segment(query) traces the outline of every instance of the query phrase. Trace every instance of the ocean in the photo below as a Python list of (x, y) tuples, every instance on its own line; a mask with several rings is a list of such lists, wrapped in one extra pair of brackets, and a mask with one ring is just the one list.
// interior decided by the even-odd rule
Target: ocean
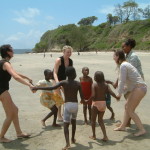
[(21, 54), (28, 53), (32, 52), (32, 49), (14, 49), (14, 53), (17, 54)]

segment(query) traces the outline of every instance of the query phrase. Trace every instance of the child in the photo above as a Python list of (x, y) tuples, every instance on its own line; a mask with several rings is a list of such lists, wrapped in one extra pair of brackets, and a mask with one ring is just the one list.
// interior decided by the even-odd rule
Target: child
[(78, 101), (77, 96), (78, 92), (80, 93), (81, 101), (82, 103), (83, 101), (83, 96), (81, 88), (80, 82), (79, 82), (73, 79), (77, 78), (76, 77), (76, 72), (74, 68), (70, 66), (66, 68), (66, 75), (68, 78), (67, 80), (63, 80), (57, 83), (55, 86), (42, 88), (43, 87), (36, 87), (32, 89), (35, 90), (49, 90), (56, 89), (61, 86), (64, 88), (65, 103), (64, 106), (64, 131), (66, 142), (66, 146), (62, 149), (65, 150), (69, 148), (70, 148), (69, 135), (69, 125), (71, 121), (72, 127), (72, 135), (71, 142), (74, 143), (76, 142), (75, 138), (76, 124), (76, 120), (78, 109)]
[[(114, 115), (115, 117), (115, 114), (112, 107), (111, 106), (111, 96), (109, 92), (106, 94), (106, 104), (107, 110), (108, 108), (111, 113), (111, 115), (110, 120), (111, 120), (115, 119)], [(107, 84), (110, 84), (114, 87), (113, 83), (114, 84), (113, 82), (109, 80), (105, 80)]]
[(95, 71), (94, 80), (97, 82), (92, 84), (92, 95), (88, 101), (92, 100), (92, 128), (93, 136), (90, 136), (90, 138), (95, 140), (96, 139), (95, 128), (96, 118), (98, 114), (98, 122), (102, 130), (103, 134), (103, 136), (104, 136), (102, 140), (105, 141), (109, 140), (108, 139), (106, 132), (105, 126), (103, 120), (103, 116), (105, 112), (106, 106), (106, 94), (109, 92), (113, 97), (117, 98), (115, 94), (106, 83), (105, 81), (103, 72), (99, 71), (97, 71), (96, 73)]
[(115, 115), (113, 110), (111, 106), (111, 96), (109, 92), (106, 94), (106, 104), (107, 110), (108, 108), (111, 113), (111, 115), (110, 120), (116, 119), (114, 117)]
[[(82, 90), (84, 97), (85, 100), (88, 100), (89, 99), (91, 95), (91, 91), (92, 83), (93, 83), (92, 78), (88, 76), (89, 72), (89, 68), (88, 67), (84, 67), (83, 66), (82, 71), (83, 76), (79, 78), (80, 80)], [(83, 104), (83, 108), (84, 120), (84, 124), (88, 125), (86, 124), (88, 124), (87, 117), (87, 108), (88, 106), (89, 114), (89, 120), (91, 123), (91, 109), (92, 101), (90, 101), (88, 102)]]
[[(55, 127), (60, 127), (60, 125), (56, 124), (56, 123), (58, 108), (56, 108), (63, 104), (63, 99), (58, 94), (51, 90), (51, 91), (48, 90), (47, 92), (46, 90), (42, 92), (40, 97), (40, 101), (42, 105), (50, 109), (51, 111), (45, 118), (41, 120), (42, 125), (45, 126), (46, 126), (45, 121), (53, 115), (54, 115), (53, 123), (52, 126)], [(53, 79), (53, 72), (51, 70), (47, 69), (43, 71), (45, 72), (44, 73), (45, 79), (44, 80), (40, 80), (36, 85), (36, 87), (47, 87), (51, 86), (56, 83), (55, 82)]]

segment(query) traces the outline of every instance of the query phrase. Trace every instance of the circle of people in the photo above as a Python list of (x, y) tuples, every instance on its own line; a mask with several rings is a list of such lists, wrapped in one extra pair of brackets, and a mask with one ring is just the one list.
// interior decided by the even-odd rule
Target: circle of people
[[(14, 53), (13, 48), (8, 44), (0, 46), (0, 51), (2, 59), (0, 61), (0, 100), (5, 111), (6, 115), (6, 119), (5, 119), (0, 132), (0, 142), (7, 143), (13, 141), (6, 138), (5, 135), (11, 123), (13, 122), (16, 132), (17, 138), (27, 138), (31, 135), (23, 132), (22, 131), (19, 123), (18, 114), (18, 107), (14, 103), (9, 92), (9, 82), (12, 77), (17, 81), (29, 87), (34, 94), (38, 90), (42, 90), (41, 94), (40, 99), (41, 104), (51, 110), (51, 112), (41, 120), (42, 125), (46, 126), (45, 121), (52, 116), (54, 116), (52, 126), (56, 127), (60, 127), (60, 125), (56, 123), (58, 116), (58, 121), (64, 121), (64, 133), (66, 144), (63, 150), (70, 148), (69, 132), (69, 128), (70, 122), (72, 126), (72, 130), (71, 143), (75, 143), (76, 121), (78, 109), (78, 91), (81, 99), (80, 103), (83, 104), (84, 125), (85, 124), (91, 123), (92, 130), (92, 134), (89, 138), (96, 140), (96, 135), (95, 131), (96, 121), (98, 115), (98, 122), (101, 128), (103, 135), (102, 139), (104, 142), (108, 141), (108, 137), (106, 131), (104, 123), (103, 118), (106, 108), (110, 109), (111, 115), (110, 119), (114, 119), (114, 112), (111, 106), (111, 96), (113, 96), (118, 102), (123, 94), (126, 100), (125, 105), (123, 121), (119, 124), (115, 125), (117, 126), (113, 131), (125, 131), (126, 127), (130, 127), (131, 125), (130, 121), (133, 120), (139, 130), (133, 136), (139, 136), (144, 135), (146, 131), (139, 117), (136, 113), (135, 110), (145, 95), (147, 91), (147, 87), (144, 78), (139, 57), (134, 53), (132, 49), (136, 46), (136, 41), (133, 39), (127, 39), (122, 45), (122, 50), (114, 51), (113, 58), (117, 66), (119, 71), (118, 76), (115, 83), (111, 81), (105, 79), (103, 71), (96, 71), (94, 75), (94, 83), (92, 77), (89, 76), (89, 67), (82, 67), (82, 74), (84, 75), (79, 78), (80, 81), (75, 80), (76, 76), (76, 71), (73, 66), (73, 62), (70, 57), (72, 53), (73, 49), (71, 46), (64, 46), (62, 50), (64, 55), (56, 59), (53, 71), (49, 69), (44, 69), (44, 75), (45, 79), (41, 80), (35, 85), (32, 84), (32, 80), (26, 76), (16, 72), (9, 61), (13, 57)], [(115, 88), (117, 88), (117, 95), (112, 91), (109, 85), (110, 84)], [(63, 116), (62, 118), (61, 109), (62, 104), (64, 105)], [(89, 114), (89, 123), (87, 117), (87, 109)], [(65, 94), (64, 95), (64, 101), (61, 94), (61, 93)]]

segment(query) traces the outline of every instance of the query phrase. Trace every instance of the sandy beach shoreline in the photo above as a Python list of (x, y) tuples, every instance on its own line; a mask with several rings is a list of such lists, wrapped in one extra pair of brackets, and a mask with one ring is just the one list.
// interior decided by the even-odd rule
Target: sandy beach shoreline
[[(39, 98), (40, 91), (34, 94), (30, 91), (28, 87), (24, 86), (17, 82), (12, 79), (10, 83), (10, 92), (15, 103), (19, 107), (19, 111), (20, 123), (24, 132), (31, 133), (31, 138), (19, 140), (16, 137), (13, 125), (12, 124), (5, 137), (15, 140), (11, 143), (5, 144), (0, 143), (0, 150), (60, 150), (64, 147), (65, 143), (63, 132), (63, 126), (60, 128), (55, 128), (51, 126), (52, 122), (52, 118), (48, 119), (46, 123), (47, 127), (43, 128), (40, 122), (45, 115), (49, 113), (49, 110), (41, 105)], [(123, 114), (125, 99), (122, 97), (119, 103), (112, 97), (112, 106), (114, 110), (115, 114), (115, 120), (109, 120), (110, 116), (110, 113), (107, 109), (104, 118), (106, 129), (108, 135), (109, 141), (105, 143), (101, 141), (102, 133), (100, 127), (97, 125), (96, 131), (97, 135), (97, 140), (93, 140), (88, 137), (92, 134), (91, 125), (83, 125), (83, 119), (82, 106), (83, 105), (79, 104), (79, 110), (77, 120), (77, 129), (76, 134), (77, 144), (72, 144), (71, 150), (99, 150), (97, 149), (106, 150), (142, 150), (150, 150), (150, 145), (149, 141), (150, 137), (150, 121), (149, 117), (150, 111), (149, 107), (150, 105), (149, 96), (150, 98), (149, 87), (147, 94), (142, 101), (136, 111), (140, 117), (147, 131), (146, 135), (139, 137), (134, 137), (132, 133), (136, 132), (136, 128), (133, 122), (131, 128), (127, 128), (127, 132), (117, 132), (112, 130), (115, 128), (116, 123), (123, 119)], [(116, 65), (112, 58), (113, 52), (98, 52), (96, 55), (96, 52), (83, 52), (79, 55), (75, 51), (71, 57), (74, 62), (74, 66), (77, 72), (77, 76), (76, 80), (78, 80), (81, 75), (81, 69), (85, 66), (89, 67), (90, 71), (89, 75), (93, 78), (94, 73), (99, 70), (104, 72), (105, 78), (111, 80), (115, 81), (117, 76)], [(44, 78), (43, 71), (48, 68), (53, 69), (54, 63), (57, 57), (61, 56), (61, 53), (56, 53), (45, 53), (45, 58), (43, 53), (14, 54), (16, 55), (11, 61), (12, 66), (19, 72), (28, 76), (33, 79), (33, 84), (40, 80)], [(150, 71), (149, 67), (150, 53), (144, 52), (136, 52), (139, 57), (140, 57), (145, 78), (148, 88), (150, 85)], [(5, 116), (3, 108), (0, 106), (0, 126), (1, 128)], [(70, 128), (70, 134), (71, 132), (71, 126)]]

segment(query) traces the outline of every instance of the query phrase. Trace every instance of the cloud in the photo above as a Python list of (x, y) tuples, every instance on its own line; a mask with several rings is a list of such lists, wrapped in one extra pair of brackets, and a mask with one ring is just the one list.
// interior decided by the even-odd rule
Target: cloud
[(14, 11), (14, 13), (18, 16), (22, 16), (26, 18), (34, 18), (36, 16), (40, 15), (40, 10), (36, 8), (26, 8), (28, 9), (24, 9), (20, 11)]
[(40, 11), (36, 8), (27, 8), (26, 10), (22, 10), (22, 14), (26, 17), (28, 18), (32, 18), (36, 16), (40, 15)]
[(147, 7), (149, 4), (150, 6), (150, 2), (148, 3), (138, 3), (138, 7), (143, 9)]
[(102, 6), (98, 11), (98, 13), (105, 14), (106, 15), (110, 13), (113, 14), (114, 12), (114, 8), (116, 7), (112, 6)]
[(12, 20), (16, 21), (21, 24), (28, 25), (32, 24), (33, 21), (25, 18), (23, 17), (18, 17), (20, 18), (15, 18)]
[(46, 16), (46, 18), (45, 16), (46, 20), (51, 20), (55, 19), (51, 16)]
[(30, 31), (26, 33), (20, 32), (17, 33), (6, 38), (4, 42), (5, 43), (9, 43), (15, 48), (24, 48), (22, 49), (26, 48), (24, 49), (28, 48), (26, 49), (31, 48), (33, 48), (38, 41), (39, 43), (39, 40), (41, 36), (43, 33), (41, 31), (37, 30), (30, 30)]
[(35, 22), (34, 18), (39, 15), (40, 15), (40, 10), (39, 10), (36, 8), (26, 8), (28, 9), (24, 9), (20, 11), (14, 11), (14, 13), (18, 16), (14, 18), (13, 19), (13, 20), (21, 24), (28, 25), (30, 25), (34, 23)]

